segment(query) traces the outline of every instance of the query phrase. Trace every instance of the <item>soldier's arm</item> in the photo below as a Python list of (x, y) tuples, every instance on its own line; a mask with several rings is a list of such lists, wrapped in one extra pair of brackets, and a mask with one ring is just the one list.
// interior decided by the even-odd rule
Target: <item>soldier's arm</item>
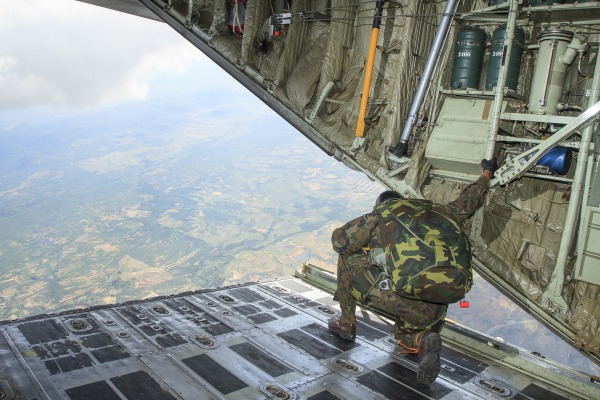
[(495, 158), (488, 160), (482, 160), (483, 171), (481, 176), (473, 183), (464, 188), (459, 197), (455, 200), (441, 207), (446, 211), (451, 214), (457, 222), (461, 223), (468, 218), (483, 204), (488, 188), (488, 184), (498, 166)]
[(341, 227), (334, 230), (332, 237), (333, 250), (340, 254), (351, 254), (356, 252), (370, 243), (372, 231), (376, 226), (379, 218), (376, 213), (369, 213), (350, 221)]
[(457, 222), (462, 222), (471, 216), (483, 203), (485, 199), (485, 196), (488, 190), (488, 183), (490, 179), (483, 175), (482, 175), (473, 183), (464, 188), (459, 197), (455, 200), (443, 206), (444, 209), (452, 215)]

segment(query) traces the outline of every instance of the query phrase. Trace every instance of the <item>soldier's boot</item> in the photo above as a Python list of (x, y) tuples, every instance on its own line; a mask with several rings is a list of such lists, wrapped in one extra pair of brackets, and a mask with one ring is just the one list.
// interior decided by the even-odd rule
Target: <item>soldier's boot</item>
[(442, 345), (442, 341), (440, 335), (436, 332), (426, 331), (418, 334), (416, 340), (418, 351), (418, 355), (419, 363), (417, 371), (417, 381), (428, 385), (434, 382), (440, 371), (441, 362), (440, 361), (440, 353)]
[(353, 322), (343, 323), (340, 318), (335, 317), (328, 320), (328, 329), (335, 333), (342, 338), (347, 340), (354, 341), (356, 336), (356, 323)]

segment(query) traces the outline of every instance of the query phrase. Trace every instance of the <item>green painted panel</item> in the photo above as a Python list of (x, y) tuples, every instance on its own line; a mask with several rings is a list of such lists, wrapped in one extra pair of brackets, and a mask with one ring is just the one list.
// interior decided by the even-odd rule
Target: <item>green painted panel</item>
[(575, 279), (595, 284), (600, 286), (600, 208), (596, 207), (587, 207), (586, 217), (583, 222), (584, 232), (579, 242), (579, 256), (577, 260)]
[(493, 100), (446, 98), (441, 110), (437, 125), (433, 130), (426, 149), (426, 157), (434, 168), (454, 172), (477, 175), (481, 173), (480, 162), (485, 155), (488, 144), (488, 138), (493, 104)]

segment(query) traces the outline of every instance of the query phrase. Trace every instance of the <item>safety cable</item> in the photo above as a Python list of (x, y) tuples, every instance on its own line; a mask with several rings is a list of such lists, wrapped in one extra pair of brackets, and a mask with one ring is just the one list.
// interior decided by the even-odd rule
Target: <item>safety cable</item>
[(236, 34), (236, 28), (239, 26), (241, 30), (241, 25), (240, 23), (238, 9), (239, 8), (238, 1), (236, 0), (235, 4), (234, 2), (234, 7), (233, 26), (233, 33)]

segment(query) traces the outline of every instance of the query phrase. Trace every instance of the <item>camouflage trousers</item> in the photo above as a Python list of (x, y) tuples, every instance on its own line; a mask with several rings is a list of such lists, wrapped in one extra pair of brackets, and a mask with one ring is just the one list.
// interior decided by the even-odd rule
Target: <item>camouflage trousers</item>
[(417, 334), (427, 330), (439, 332), (442, 327), (448, 306), (443, 304), (436, 304), (405, 298), (398, 296), (391, 290), (380, 290), (376, 284), (365, 297), (366, 293), (362, 293), (357, 287), (361, 287), (362, 292), (366, 286), (370, 287), (374, 285), (359, 281), (366, 280), (364, 272), (373, 268), (369, 255), (365, 253), (356, 253), (348, 255), (344, 254), (339, 255), (337, 268), (338, 282), (336, 297), (340, 304), (341, 312), (341, 321), (345, 323), (356, 321), (356, 311), (357, 299), (364, 299), (363, 303), (367, 305), (373, 305), (391, 315), (395, 315), (395, 324), (392, 331), (396, 338), (401, 340), (409, 346), (413, 346)]

